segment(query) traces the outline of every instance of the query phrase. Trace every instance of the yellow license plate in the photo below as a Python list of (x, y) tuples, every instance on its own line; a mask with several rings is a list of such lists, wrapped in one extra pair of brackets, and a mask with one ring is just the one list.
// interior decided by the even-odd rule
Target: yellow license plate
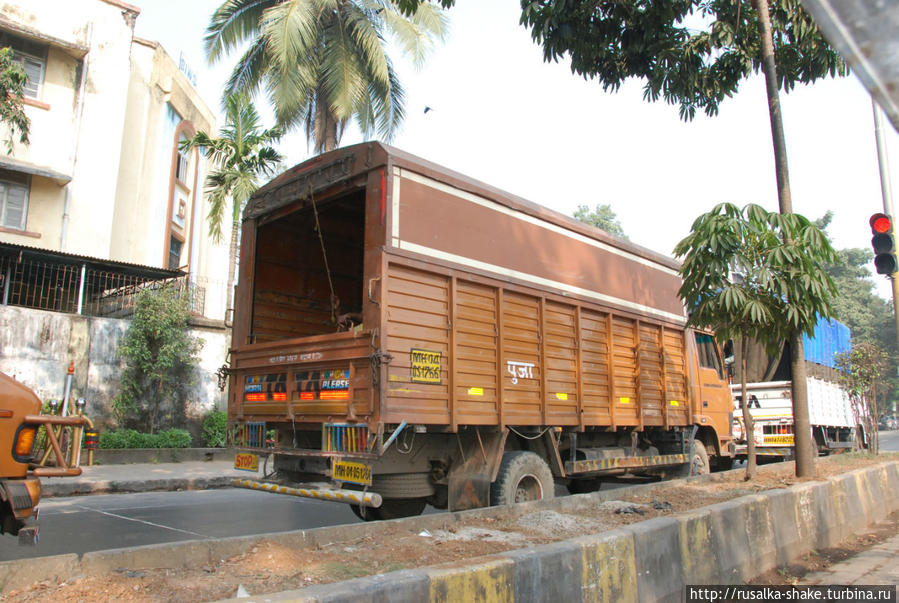
[(790, 446), (794, 445), (794, 435), (780, 435), (776, 436), (764, 436), (764, 445), (783, 445)]
[(372, 473), (371, 466), (367, 464), (361, 463), (342, 461), (334, 459), (332, 465), (332, 478), (336, 481), (346, 482), (369, 486), (372, 484)]
[(236, 453), (235, 456), (234, 469), (256, 472), (258, 472), (259, 463), (259, 459), (258, 455), (249, 453)]

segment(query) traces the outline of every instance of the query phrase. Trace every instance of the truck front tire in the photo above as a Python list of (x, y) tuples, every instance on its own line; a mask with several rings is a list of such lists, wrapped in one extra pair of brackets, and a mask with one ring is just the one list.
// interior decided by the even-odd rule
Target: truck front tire
[(693, 443), (693, 453), (691, 463), (685, 466), (684, 476), (695, 475), (701, 475), (710, 473), (710, 462), (708, 453), (704, 443), (697, 439)]
[(496, 481), (491, 485), (490, 494), (490, 505), (507, 505), (522, 502), (545, 499), (552, 499), (554, 495), (554, 484), (552, 474), (547, 464), (536, 453), (521, 451), (512, 451), (504, 453)]

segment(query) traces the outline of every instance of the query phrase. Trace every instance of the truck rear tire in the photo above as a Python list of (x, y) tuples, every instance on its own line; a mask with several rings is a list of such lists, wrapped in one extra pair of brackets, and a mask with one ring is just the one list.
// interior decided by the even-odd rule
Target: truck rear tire
[(509, 505), (521, 502), (545, 499), (552, 499), (554, 495), (554, 484), (552, 474), (547, 464), (536, 453), (521, 451), (512, 451), (504, 453), (497, 478), (490, 488), (490, 505)]

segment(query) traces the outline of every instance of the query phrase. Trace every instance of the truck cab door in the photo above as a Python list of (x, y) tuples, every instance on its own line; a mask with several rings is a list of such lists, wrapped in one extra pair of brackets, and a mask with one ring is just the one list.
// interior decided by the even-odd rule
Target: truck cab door
[(732, 415), (734, 406), (724, 365), (722, 361), (719, 348), (712, 335), (695, 331), (695, 339), (698, 365), (697, 369), (699, 397), (696, 412), (700, 417), (700, 425), (712, 427), (721, 441), (730, 441)]

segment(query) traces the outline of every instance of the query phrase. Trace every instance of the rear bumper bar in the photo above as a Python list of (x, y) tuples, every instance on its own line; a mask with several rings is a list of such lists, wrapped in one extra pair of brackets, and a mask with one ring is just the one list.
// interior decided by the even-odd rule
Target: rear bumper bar
[(237, 479), (232, 482), (235, 487), (239, 487), (301, 497), (337, 502), (375, 508), (380, 507), (383, 501), (381, 495), (377, 493), (325, 488), (314, 486), (307, 488), (291, 487), (280, 484), (246, 479)]

